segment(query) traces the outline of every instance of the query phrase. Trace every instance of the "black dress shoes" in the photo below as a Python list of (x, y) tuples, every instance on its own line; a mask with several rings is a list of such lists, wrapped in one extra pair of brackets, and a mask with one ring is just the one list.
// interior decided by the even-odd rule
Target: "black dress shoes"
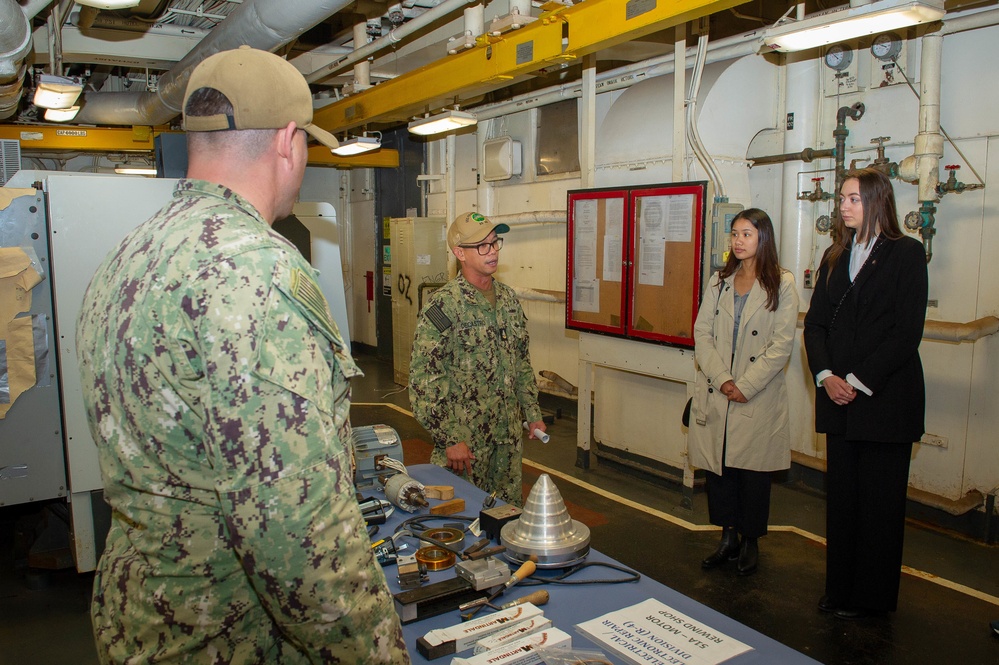
[(833, 611), (834, 616), (837, 618), (847, 620), (854, 620), (863, 619), (871, 616), (871, 613), (866, 610), (859, 608), (840, 608)]
[(847, 620), (856, 620), (888, 616), (886, 611), (879, 611), (862, 608), (841, 608), (834, 610), (833, 614), (837, 618)]
[(715, 551), (701, 562), (702, 568), (708, 569), (717, 567), (729, 561), (735, 560), (739, 552), (739, 547), (738, 538), (734, 527), (724, 527), (720, 541)]
[(828, 595), (823, 595), (818, 602), (818, 609), (823, 612), (832, 613), (837, 610), (836, 606), (831, 603)]
[(757, 569), (758, 565), (758, 547), (757, 538), (749, 538), (743, 537), (740, 547), (737, 565), (737, 574), (741, 576), (747, 576), (754, 573)]

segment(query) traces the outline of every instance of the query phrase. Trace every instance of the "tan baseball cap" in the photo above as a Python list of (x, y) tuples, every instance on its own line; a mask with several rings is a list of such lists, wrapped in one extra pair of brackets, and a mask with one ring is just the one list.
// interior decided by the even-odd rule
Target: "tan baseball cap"
[(201, 88), (212, 88), (224, 94), (232, 104), (234, 111), (232, 117), (224, 115), (184, 117), (184, 131), (208, 131), (258, 129), (281, 129), (292, 121), (321, 143), (332, 149), (340, 144), (331, 133), (312, 124), (313, 116), (312, 96), (307, 82), (295, 67), (279, 56), (244, 45), (236, 49), (216, 53), (199, 63), (193, 71), (187, 84), (183, 108), (186, 108), (188, 99), (193, 92)]
[(485, 216), (478, 213), (469, 212), (458, 216), (448, 229), (447, 240), (449, 248), (453, 250), (454, 246), (475, 244), (484, 240), (494, 230), (499, 234), (509, 232), (509, 227), (504, 223), (494, 223)]

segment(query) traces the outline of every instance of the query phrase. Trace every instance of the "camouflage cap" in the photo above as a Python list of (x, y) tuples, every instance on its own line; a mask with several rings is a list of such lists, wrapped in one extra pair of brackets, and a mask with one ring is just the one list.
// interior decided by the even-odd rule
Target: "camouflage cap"
[(499, 234), (508, 232), (509, 228), (506, 224), (493, 222), (488, 218), (478, 213), (470, 212), (458, 216), (450, 226), (447, 235), (448, 246), (453, 250), (455, 246), (462, 245), (475, 244), (482, 241), (494, 230)]
[(294, 66), (279, 56), (244, 45), (236, 49), (219, 52), (203, 60), (193, 71), (188, 82), (182, 108), (186, 108), (189, 96), (199, 88), (212, 88), (224, 94), (233, 105), (233, 115), (184, 117), (184, 131), (209, 131), (255, 129), (281, 129), (293, 121), (315, 139), (332, 149), (339, 145), (337, 139), (330, 133), (312, 124), (313, 118), (312, 96), (307, 81)]

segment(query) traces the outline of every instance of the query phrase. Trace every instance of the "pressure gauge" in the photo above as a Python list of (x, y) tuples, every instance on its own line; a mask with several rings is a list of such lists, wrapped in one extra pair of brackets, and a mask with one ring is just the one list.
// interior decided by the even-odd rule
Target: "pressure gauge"
[(849, 67), (853, 59), (853, 52), (851, 48), (842, 44), (837, 44), (830, 47), (826, 52), (824, 57), (824, 61), (827, 66), (836, 71), (842, 71)]
[(879, 60), (884, 61), (895, 61), (902, 49), (902, 40), (896, 33), (888, 32), (877, 36), (874, 40), (870, 49), (873, 56)]

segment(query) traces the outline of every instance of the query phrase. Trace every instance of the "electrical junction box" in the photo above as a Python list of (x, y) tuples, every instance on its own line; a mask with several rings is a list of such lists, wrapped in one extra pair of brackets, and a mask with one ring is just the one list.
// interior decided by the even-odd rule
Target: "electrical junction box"
[(736, 203), (718, 202), (713, 205), (710, 229), (711, 235), (710, 245), (711, 249), (711, 270), (719, 269), (726, 263), (732, 224), (735, 217), (744, 210), (744, 206)]
[(509, 136), (484, 141), (483, 147), (484, 160), (483, 177), (485, 181), (493, 181), (506, 180), (522, 173), (522, 143), (514, 140)]
[(403, 450), (401, 440), (395, 428), (382, 424), (357, 427), (352, 428), (351, 441), (354, 453), (356, 467), (355, 476), (355, 486), (361, 490), (375, 487), (377, 478), (385, 479), (396, 474), (396, 470), (386, 467), (379, 468), (378, 464), (382, 458), (389, 457), (403, 463)]

